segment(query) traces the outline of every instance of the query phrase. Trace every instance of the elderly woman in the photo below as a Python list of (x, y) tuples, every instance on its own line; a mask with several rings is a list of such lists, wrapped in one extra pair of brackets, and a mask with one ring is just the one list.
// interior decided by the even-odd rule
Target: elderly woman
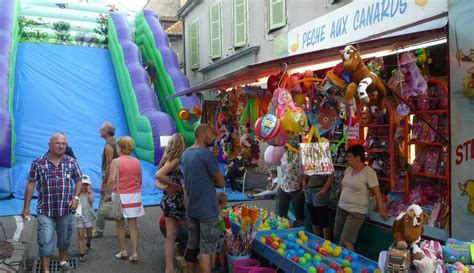
[(365, 151), (363, 145), (354, 145), (346, 150), (347, 166), (341, 184), (341, 193), (335, 219), (334, 232), (335, 238), (340, 238), (340, 245), (345, 247), (350, 250), (354, 251), (354, 245), (357, 239), (359, 231), (367, 216), (369, 208), (369, 193), (372, 192), (376, 199), (379, 213), (382, 218), (386, 218), (388, 215), (384, 207), (376, 173), (371, 167), (365, 165)]
[[(118, 140), (118, 152), (120, 156), (112, 161), (111, 166), (111, 171), (108, 182), (109, 190), (115, 194), (120, 194), (124, 218), (127, 218), (130, 231), (130, 235), (132, 243), (132, 254), (129, 258), (130, 261), (135, 263), (139, 261), (137, 253), (138, 243), (137, 217), (143, 216), (145, 213), (142, 203), (141, 194), (142, 176), (142, 172), (140, 164), (138, 160), (130, 155), (134, 149), (134, 142), (132, 137), (123, 137)], [(120, 250), (115, 256), (118, 259), (127, 259), (128, 255), (125, 244), (125, 236), (124, 219), (116, 221), (117, 234)]]

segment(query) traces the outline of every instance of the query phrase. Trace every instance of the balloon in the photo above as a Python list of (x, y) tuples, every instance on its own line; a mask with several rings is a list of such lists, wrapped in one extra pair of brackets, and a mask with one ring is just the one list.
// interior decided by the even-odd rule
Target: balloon
[(274, 115), (270, 114), (266, 114), (266, 115), (259, 118), (257, 120), (255, 123), (254, 130), (257, 135), (265, 141), (267, 141), (271, 139), (276, 137), (279, 133), (280, 131), (280, 122), (278, 118)]
[(180, 111), (179, 109), (178, 116), (180, 120), (188, 120), (190, 116), (189, 110), (187, 109), (181, 109)]
[(293, 110), (289, 107), (287, 107), (286, 110), (280, 120), (282, 130), (289, 135), (296, 134), (302, 134), (306, 129), (308, 125), (306, 114), (301, 108), (296, 108), (296, 110)]
[(269, 144), (273, 146), (283, 146), (287, 143), (288, 139), (288, 136), (280, 132), (281, 133), (274, 138), (266, 142)]
[(277, 88), (279, 89), (276, 89), (273, 95), (272, 101), (276, 108), (276, 113), (275, 113), (277, 117), (281, 118), (287, 106), (291, 108), (292, 110), (296, 110), (297, 106), (295, 105), (292, 97), (288, 90), (281, 88)]
[(264, 159), (266, 163), (279, 166), (281, 158), (285, 151), (285, 150), (284, 146), (278, 147), (274, 146), (270, 146), (266, 148), (264, 155)]
[(296, 106), (302, 106), (306, 101), (306, 95), (303, 93), (298, 93), (293, 95)]

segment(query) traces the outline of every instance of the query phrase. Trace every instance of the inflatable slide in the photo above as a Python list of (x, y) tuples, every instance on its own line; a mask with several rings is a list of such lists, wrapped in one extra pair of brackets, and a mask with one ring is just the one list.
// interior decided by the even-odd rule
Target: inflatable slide
[[(100, 183), (100, 162), (104, 141), (100, 138), (98, 130), (103, 122), (111, 121), (116, 125), (116, 137), (131, 135), (136, 143), (135, 155), (141, 160), (143, 171), (143, 182), (142, 193), (147, 194), (159, 194), (154, 185), (154, 173), (163, 153), (169, 137), (177, 132), (185, 134), (188, 144), (193, 141), (193, 131), (198, 122), (191, 124), (178, 118), (177, 111), (200, 106), (196, 96), (167, 100), (163, 99), (169, 95), (189, 87), (189, 83), (180, 70), (175, 53), (168, 46), (168, 40), (155, 14), (150, 11), (134, 11), (108, 0), (74, 0), (58, 2), (49, 0), (3, 0), (0, 12), (0, 199), (8, 197), (23, 198), (24, 189), (32, 160), (47, 152), (49, 137), (55, 132), (60, 131), (66, 134), (83, 172), (91, 176), (96, 194)], [(153, 89), (144, 65), (148, 60), (152, 61), (156, 71), (156, 81)], [(155, 204), (161, 200), (157, 195)]]

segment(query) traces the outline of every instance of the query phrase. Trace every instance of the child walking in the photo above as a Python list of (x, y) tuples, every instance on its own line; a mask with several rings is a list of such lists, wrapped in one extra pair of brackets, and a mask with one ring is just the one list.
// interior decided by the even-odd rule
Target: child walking
[[(212, 271), (227, 272), (225, 260), (226, 253), (226, 249), (224, 239), (224, 234), (221, 233), (219, 236), (219, 239), (217, 247), (217, 254), (219, 255), (219, 259), (220, 269), (217, 267), (216, 262), (216, 254), (212, 255), (211, 258), (211, 266)], [(223, 192), (218, 192), (217, 195), (217, 199), (220, 212), (220, 214), (219, 218), (224, 218), (225, 214), (224, 210), (227, 205), (228, 198), (226, 194)]]
[(87, 235), (87, 240), (86, 245), (88, 253), (94, 251), (91, 247), (92, 235), (92, 228), (95, 217), (93, 207), (94, 198), (91, 184), (90, 177), (86, 175), (83, 175), (82, 180), (82, 185), (81, 192), (79, 196), (79, 204), (75, 216), (75, 227), (77, 228), (79, 255), (79, 261), (84, 262), (86, 261), (84, 250), (84, 228)]

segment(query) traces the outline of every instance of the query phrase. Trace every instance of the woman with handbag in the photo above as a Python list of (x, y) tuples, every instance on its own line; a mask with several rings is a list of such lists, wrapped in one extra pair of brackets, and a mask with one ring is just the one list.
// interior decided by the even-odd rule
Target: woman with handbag
[(179, 167), (181, 156), (185, 149), (185, 141), (182, 134), (174, 134), (169, 141), (159, 165), (159, 169), (155, 175), (157, 179), (156, 187), (165, 191), (164, 192), (160, 205), (165, 218), (166, 230), (165, 253), (166, 273), (176, 273), (174, 265), (175, 244), (179, 226), (185, 218), (185, 211), (183, 186), (181, 183), (183, 176)]
[(122, 219), (116, 219), (117, 234), (120, 250), (115, 256), (118, 259), (127, 259), (128, 255), (125, 243), (125, 237), (124, 218), (127, 218), (130, 231), (130, 235), (132, 243), (132, 254), (129, 258), (130, 261), (135, 263), (138, 262), (137, 248), (138, 248), (138, 238), (137, 217), (143, 216), (145, 213), (142, 202), (141, 196), (142, 172), (140, 164), (138, 160), (130, 155), (134, 149), (134, 142), (132, 137), (123, 137), (118, 140), (118, 151), (120, 156), (112, 161), (111, 166), (111, 171), (108, 182), (108, 188), (113, 194), (112, 198), (119, 197), (123, 213)]

